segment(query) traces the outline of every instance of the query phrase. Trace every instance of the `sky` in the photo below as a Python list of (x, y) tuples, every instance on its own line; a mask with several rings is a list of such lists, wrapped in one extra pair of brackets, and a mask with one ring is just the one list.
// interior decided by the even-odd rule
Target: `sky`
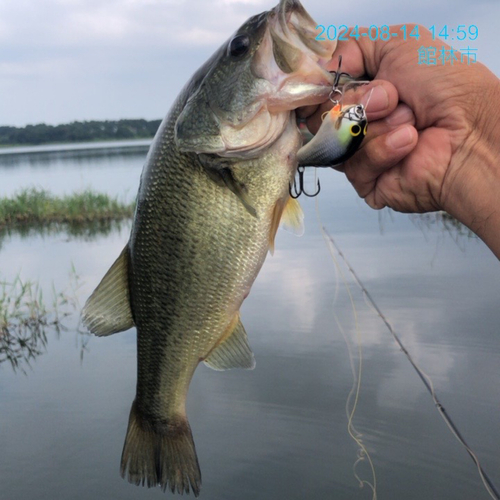
[[(39, 123), (57, 124), (78, 120), (136, 118), (156, 119), (164, 117), (175, 98), (197, 68), (250, 16), (273, 7), (278, 0), (0, 0), (0, 125), (22, 126)], [(419, 23), (425, 26), (456, 28), (460, 24), (478, 26), (478, 38), (468, 45), (476, 49), (477, 59), (487, 65), (496, 75), (500, 76), (500, 55), (497, 38), (500, 2), (496, 0), (419, 0), (404, 6), (400, 0), (358, 0), (354, 3), (326, 0), (303, 0), (303, 4), (318, 24), (360, 26), (406, 23)], [(449, 42), (458, 49), (463, 47), (459, 43)]]

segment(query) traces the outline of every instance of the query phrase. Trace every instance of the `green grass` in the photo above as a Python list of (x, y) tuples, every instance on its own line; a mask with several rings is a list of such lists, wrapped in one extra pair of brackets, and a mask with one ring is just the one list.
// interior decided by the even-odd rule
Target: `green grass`
[(44, 190), (31, 188), (23, 190), (9, 198), (0, 198), (0, 229), (15, 227), (21, 225), (36, 226), (57, 223), (82, 224), (109, 221), (114, 221), (129, 218), (133, 215), (134, 203), (122, 203), (116, 198), (88, 190), (61, 197), (57, 197)]

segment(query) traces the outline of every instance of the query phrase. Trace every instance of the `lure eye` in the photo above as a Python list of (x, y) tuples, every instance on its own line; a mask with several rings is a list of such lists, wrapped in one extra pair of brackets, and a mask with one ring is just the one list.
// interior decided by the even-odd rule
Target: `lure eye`
[(359, 119), (361, 119), (363, 118), (364, 110), (363, 106), (361, 105), (357, 105), (354, 109), (355, 116)]
[(229, 55), (235, 58), (239, 58), (246, 54), (250, 46), (250, 40), (248, 36), (244, 34), (238, 35), (233, 38), (230, 43), (229, 48)]
[(361, 128), (359, 124), (353, 124), (350, 129), (350, 132), (353, 137), (354, 137), (358, 136), (361, 132), (362, 129)]
[(368, 123), (366, 123), (364, 127), (363, 134), (364, 135), (368, 134), (367, 133)]

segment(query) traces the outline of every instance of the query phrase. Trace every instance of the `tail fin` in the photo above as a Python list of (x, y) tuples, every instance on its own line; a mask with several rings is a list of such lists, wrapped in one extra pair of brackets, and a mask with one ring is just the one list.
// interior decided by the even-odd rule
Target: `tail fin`
[(164, 491), (168, 488), (174, 493), (189, 493), (190, 487), (195, 496), (199, 495), (201, 483), (201, 474), (190, 427), (186, 417), (174, 423), (152, 423), (141, 417), (134, 400), (130, 414), (128, 427), (121, 460), (121, 474), (124, 479), (128, 472), (128, 481), (137, 485), (161, 486)]

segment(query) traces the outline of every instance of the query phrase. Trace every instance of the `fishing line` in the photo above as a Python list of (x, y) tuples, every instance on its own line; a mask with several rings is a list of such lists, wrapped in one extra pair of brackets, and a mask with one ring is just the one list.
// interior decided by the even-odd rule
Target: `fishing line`
[[(372, 490), (372, 500), (377, 500), (377, 483), (376, 474), (373, 462), (369, 453), (361, 438), (362, 434), (354, 427), (353, 420), (359, 399), (361, 384), (363, 362), (361, 336), (357, 312), (351, 290), (345, 276), (340, 267), (334, 253), (332, 245), (328, 242), (328, 237), (324, 230), (319, 212), (318, 200), (316, 197), (315, 206), (317, 219), (319, 227), (330, 254), (335, 265), (336, 278), (336, 288), (333, 302), (333, 306), (337, 302), (339, 287), (339, 282), (338, 277), (340, 277), (348, 294), (352, 308), (355, 327), (357, 348), (358, 350), (358, 369), (356, 369), (348, 337), (339, 320), (334, 307), (332, 310), (336, 323), (344, 339), (347, 348), (350, 366), (353, 377), (353, 383), (346, 401), (345, 409), (348, 422), (347, 427), (348, 433), (358, 447), (357, 458), (352, 467), (354, 476), (362, 488), (365, 484)], [(371, 470), (373, 484), (360, 478), (356, 471), (357, 465), (366, 459)], [(354, 395), (354, 402), (350, 410), (350, 402)]]
[[(445, 409), (437, 396), (431, 379), (417, 364), (410, 354), (393, 328), (351, 266), (342, 252), (324, 226), (321, 226), (321, 231), (324, 237), (326, 237), (329, 243), (329, 250), (333, 246), (344, 262), (349, 271), (364, 294), (365, 298), (371, 305), (377, 314), (382, 320), (405, 355), (410, 362), (424, 384), (433, 399), (436, 408), (439, 414), (443, 419), (450, 431), (466, 450), (478, 469), (478, 473), (485, 488), (490, 497), (496, 500), (500, 500), (500, 494), (491, 480), (480, 464), (479, 460), (477, 456), (468, 445), (449, 414)], [(337, 259), (334, 259), (335, 265), (338, 267)], [(319, 215), (316, 200), (317, 215)], [(344, 278), (339, 268), (339, 270), (344, 281)], [(349, 296), (352, 297), (349, 291)]]

